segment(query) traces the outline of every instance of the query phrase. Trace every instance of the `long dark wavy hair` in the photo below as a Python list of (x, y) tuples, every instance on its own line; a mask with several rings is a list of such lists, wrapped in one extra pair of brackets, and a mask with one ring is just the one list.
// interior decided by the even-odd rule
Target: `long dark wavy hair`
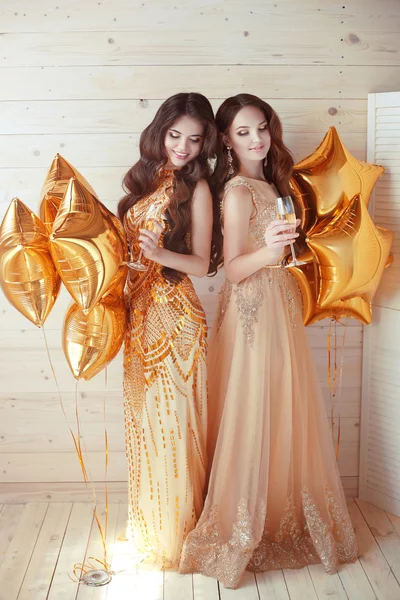
[[(256, 96), (242, 93), (226, 99), (218, 109), (215, 120), (220, 133), (218, 157), (211, 181), (212, 192), (216, 199), (215, 205), (220, 206), (225, 184), (238, 173), (240, 165), (239, 159), (231, 149), (233, 174), (229, 173), (230, 167), (227, 148), (221, 138), (227, 134), (237, 113), (244, 107), (253, 106), (261, 110), (267, 121), (271, 139), (271, 145), (267, 155), (267, 165), (263, 164), (263, 169), (266, 180), (270, 183), (275, 185), (281, 196), (291, 196), (293, 200), (297, 217), (301, 218), (301, 208), (292, 193), (289, 183), (292, 174), (294, 162), (291, 153), (283, 142), (282, 124), (277, 114), (270, 105)], [(297, 251), (302, 252), (306, 247), (304, 233), (299, 227), (296, 231), (300, 234), (295, 244)]]
[[(174, 252), (185, 254), (190, 254), (188, 239), (191, 229), (191, 202), (196, 185), (202, 178), (210, 183), (210, 172), (209, 159), (215, 158), (218, 145), (218, 134), (211, 105), (206, 97), (198, 93), (178, 93), (165, 101), (158, 110), (153, 120), (142, 133), (140, 139), (140, 158), (124, 176), (123, 187), (126, 194), (118, 203), (118, 213), (122, 222), (127, 211), (141, 199), (157, 189), (159, 172), (167, 163), (168, 159), (165, 149), (165, 138), (168, 131), (179, 118), (189, 115), (204, 126), (202, 149), (198, 156), (180, 169), (175, 169), (172, 189), (168, 192), (170, 197), (166, 215), (168, 225), (163, 242), (164, 247)], [(222, 235), (220, 226), (218, 205), (213, 206), (214, 220), (209, 274), (215, 274), (222, 255)], [(163, 266), (162, 273), (170, 282), (179, 282), (184, 274)]]

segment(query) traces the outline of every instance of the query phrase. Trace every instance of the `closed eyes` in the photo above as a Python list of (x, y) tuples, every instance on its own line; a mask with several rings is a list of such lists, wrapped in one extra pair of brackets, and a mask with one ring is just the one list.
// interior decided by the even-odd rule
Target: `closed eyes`
[[(177, 139), (181, 136), (178, 134), (173, 133), (175, 132), (169, 132), (169, 136), (173, 139)], [(191, 142), (196, 143), (200, 143), (201, 139), (200, 137), (195, 137), (197, 138), (189, 138)]]
[[(249, 134), (249, 131), (247, 130), (244, 130), (237, 132), (239, 136), (243, 137), (244, 136)], [(266, 125), (264, 126), (259, 128), (258, 131), (262, 132), (267, 130), (268, 128), (268, 126)]]

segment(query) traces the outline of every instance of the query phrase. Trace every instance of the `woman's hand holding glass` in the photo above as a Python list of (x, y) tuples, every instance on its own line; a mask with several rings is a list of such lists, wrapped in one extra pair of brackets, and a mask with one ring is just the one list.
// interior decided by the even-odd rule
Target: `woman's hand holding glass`
[(159, 240), (164, 228), (162, 222), (152, 219), (146, 221), (145, 227), (139, 229), (140, 234), (138, 240), (143, 255), (146, 259), (157, 262), (157, 257), (161, 249), (159, 245)]
[[(284, 247), (295, 242), (299, 234), (295, 232), (295, 228), (288, 231), (288, 224), (279, 220), (275, 220), (270, 222), (266, 229), (264, 236), (265, 244), (270, 251), (268, 257), (268, 259), (272, 265), (277, 261), (282, 258)], [(295, 220), (295, 227), (300, 226), (300, 219)]]
[(149, 208), (141, 223), (138, 240), (140, 248), (140, 252), (137, 261), (132, 260), (127, 263), (128, 267), (135, 270), (142, 271), (148, 270), (148, 264), (142, 263), (142, 257), (155, 262), (160, 251), (159, 240), (164, 229), (163, 210), (163, 206), (161, 205), (152, 204)]
[[(276, 198), (276, 213), (278, 220), (286, 222), (286, 234), (294, 238), (298, 237), (299, 234), (296, 233), (296, 228), (300, 225), (300, 220), (296, 218), (295, 208), (291, 196), (285, 196)], [(305, 264), (305, 262), (297, 259), (295, 252), (294, 245), (295, 239), (291, 239), (286, 243), (289, 243), (291, 249), (292, 261), (285, 265), (286, 268)]]

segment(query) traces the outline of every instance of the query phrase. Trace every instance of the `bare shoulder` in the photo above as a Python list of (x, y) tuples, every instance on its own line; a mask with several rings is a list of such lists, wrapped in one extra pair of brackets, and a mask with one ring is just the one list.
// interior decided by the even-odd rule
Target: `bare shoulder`
[(233, 199), (233, 201), (249, 199), (251, 200), (251, 192), (245, 184), (241, 184), (238, 180), (234, 185), (227, 187), (224, 193), (225, 201), (228, 199)]
[(208, 182), (204, 179), (200, 179), (197, 183), (194, 192), (194, 196), (202, 195), (211, 193), (210, 192), (210, 190)]
[(225, 213), (233, 211), (237, 213), (246, 214), (250, 213), (253, 209), (252, 196), (251, 192), (245, 184), (241, 184), (239, 180), (237, 182), (233, 182), (225, 191), (223, 203)]

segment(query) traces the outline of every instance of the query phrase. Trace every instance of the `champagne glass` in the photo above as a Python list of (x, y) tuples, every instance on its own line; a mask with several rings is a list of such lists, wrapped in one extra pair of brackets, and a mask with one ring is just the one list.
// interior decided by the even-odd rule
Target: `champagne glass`
[[(164, 226), (163, 217), (162, 219), (163, 209), (163, 205), (154, 203), (149, 206), (147, 211), (140, 224), (140, 228), (146, 229), (153, 232), (157, 232), (158, 225)], [(140, 249), (140, 252), (137, 261), (132, 260), (126, 263), (129, 268), (139, 271), (143, 272), (148, 270), (149, 266), (150, 265), (142, 263), (143, 249)]]
[[(276, 200), (277, 218), (281, 220), (285, 220), (289, 223), (290, 227), (288, 229), (289, 232), (294, 233), (296, 228), (295, 226), (296, 222), (296, 216), (292, 199), (289, 195), (284, 197), (278, 197)], [(284, 266), (287, 268), (302, 265), (306, 263), (297, 259), (296, 257), (293, 243), (290, 243), (291, 252), (292, 256), (292, 261)]]

